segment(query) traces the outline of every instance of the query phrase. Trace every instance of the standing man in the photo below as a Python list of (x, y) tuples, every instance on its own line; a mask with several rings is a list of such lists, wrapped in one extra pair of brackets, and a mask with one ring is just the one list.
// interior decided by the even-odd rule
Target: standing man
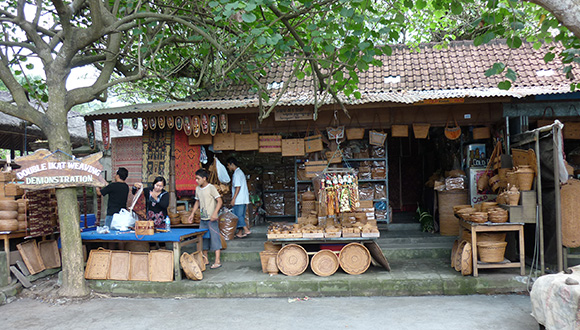
[(250, 234), (251, 232), (246, 224), (245, 217), (247, 204), (249, 204), (249, 194), (245, 175), (239, 167), (237, 160), (233, 157), (229, 157), (226, 163), (228, 170), (233, 171), (232, 182), (232, 197), (231, 206), (233, 207), (232, 212), (238, 217), (237, 228), (239, 230), (236, 235), (237, 238), (243, 238)]
[(129, 188), (125, 181), (128, 176), (128, 171), (125, 167), (120, 167), (116, 173), (114, 181), (105, 187), (101, 189), (97, 187), (96, 189), (98, 197), (109, 195), (107, 210), (105, 221), (105, 225), (110, 228), (112, 220), (114, 214), (119, 212), (122, 208), (126, 208), (127, 200), (128, 198)]

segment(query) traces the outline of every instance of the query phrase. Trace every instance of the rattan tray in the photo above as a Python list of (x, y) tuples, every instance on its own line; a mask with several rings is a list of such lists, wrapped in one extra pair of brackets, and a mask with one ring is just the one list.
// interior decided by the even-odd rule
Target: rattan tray
[(288, 276), (296, 276), (302, 274), (306, 269), (308, 265), (308, 257), (307, 253), (305, 249), (299, 245), (295, 244), (290, 244), (283, 247), (278, 253), (276, 259), (277, 265), (279, 270), (284, 274)]
[(46, 269), (58, 268), (61, 267), (61, 259), (57, 241), (55, 240), (47, 240), (38, 242), (38, 248), (43, 262)]
[(154, 250), (149, 253), (149, 281), (168, 282), (173, 281), (174, 269), (173, 251), (167, 250)]
[(43, 262), (37, 245), (36, 240), (32, 239), (17, 245), (17, 248), (22, 256), (23, 260), (31, 274), (33, 275), (42, 271), (46, 269)]
[(90, 252), (85, 271), (85, 279), (107, 279), (110, 264), (111, 250), (97, 249), (99, 250), (91, 250)]
[(129, 251), (111, 251), (111, 254), (109, 270), (108, 279), (113, 280), (129, 280), (130, 267), (130, 263), (131, 255)]
[(319, 276), (330, 276), (336, 272), (339, 266), (339, 262), (338, 258), (334, 252), (330, 250), (320, 250), (313, 256), (311, 262), (310, 261), (312, 271)]
[(142, 281), (149, 281), (149, 252), (131, 252), (130, 257), (130, 263), (129, 280)]
[(370, 265), (371, 261), (371, 257), (369, 252), (367, 248), (363, 245), (359, 243), (350, 243), (341, 249), (339, 256), (339, 260), (341, 268), (347, 273), (353, 275), (358, 275), (363, 273), (367, 270)]

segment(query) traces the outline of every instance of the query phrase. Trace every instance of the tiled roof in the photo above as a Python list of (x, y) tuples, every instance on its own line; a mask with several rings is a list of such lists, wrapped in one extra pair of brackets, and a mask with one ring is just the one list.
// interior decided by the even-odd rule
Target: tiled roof
[[(559, 70), (562, 65), (558, 59), (546, 64), (542, 58), (549, 51), (547, 45), (535, 51), (530, 43), (524, 43), (519, 49), (510, 49), (503, 40), (495, 40), (488, 44), (475, 47), (471, 41), (452, 42), (448, 48), (439, 50), (434, 48), (435, 44), (425, 44), (415, 51), (405, 46), (394, 46), (391, 56), (382, 56), (383, 67), (373, 67), (359, 74), (359, 89), (362, 95), (361, 99), (348, 99), (344, 103), (354, 105), (383, 102), (390, 102), (408, 104), (431, 99), (483, 97), (511, 97), (520, 98), (532, 95), (564, 93), (570, 92), (569, 82)], [(255, 108), (259, 105), (256, 93), (249, 85), (237, 85), (228, 87), (213, 94), (209, 97), (199, 101), (168, 104), (130, 106), (113, 109), (106, 109), (91, 113), (87, 116), (126, 113), (133, 107), (135, 112), (167, 111), (197, 109), (214, 109)], [(301, 106), (314, 104), (313, 84), (311, 76), (299, 81), (295, 76), (291, 81), (288, 89), (278, 102), (278, 106)], [(284, 61), (272, 65), (260, 82), (273, 87), (269, 89), (272, 102), (276, 97), (292, 69), (292, 61)], [(498, 83), (506, 79), (501, 75), (487, 77), (483, 74), (496, 62), (502, 62), (517, 72), (518, 78), (507, 91), (497, 88)], [(325, 103), (333, 103), (333, 100), (327, 97)], [(539, 75), (538, 71), (549, 75)], [(318, 95), (318, 103), (322, 103)]]

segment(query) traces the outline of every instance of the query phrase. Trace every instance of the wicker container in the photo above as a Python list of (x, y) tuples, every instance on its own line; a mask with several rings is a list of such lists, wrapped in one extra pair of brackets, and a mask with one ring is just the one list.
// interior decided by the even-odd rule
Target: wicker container
[(154, 222), (152, 221), (136, 221), (135, 224), (135, 235), (153, 235), (154, 233)]
[(496, 202), (483, 202), (482, 205), (482, 210), (483, 212), (487, 212), (491, 209), (497, 206), (499, 204)]
[(267, 250), (259, 252), (262, 270), (263, 273), (268, 273), (268, 262), (271, 257), (276, 258), (278, 251), (270, 250)]
[(534, 176), (534, 170), (532, 169), (528, 166), (521, 166), (516, 172), (518, 184), (518, 186), (520, 190), (531, 190), (533, 184)]
[(453, 206), (458, 205), (464, 205), (468, 204), (468, 197), (467, 190), (453, 190), (447, 191), (438, 192), (439, 219), (440, 223), (440, 234), (446, 236), (457, 236), (459, 233), (459, 226), (458, 219), (454, 216)]
[(478, 250), (478, 254), (482, 262), (495, 263), (504, 261), (505, 250), (508, 242), (478, 242), (477, 246)]
[(363, 273), (367, 270), (370, 265), (371, 259), (370, 253), (367, 248), (363, 245), (359, 243), (350, 243), (342, 248), (339, 255), (339, 262), (342, 269), (347, 273), (353, 275), (358, 275)]
[(506, 177), (508, 189), (512, 187), (519, 187), (518, 184), (518, 178), (515, 171), (507, 171), (506, 173)]
[(302, 274), (306, 270), (309, 261), (307, 253), (305, 249), (299, 245), (295, 244), (290, 244), (283, 247), (278, 253), (276, 257), (276, 263), (279, 270), (284, 274), (288, 276), (296, 276)]
[(329, 250), (320, 250), (313, 256), (310, 263), (312, 271), (319, 276), (329, 276), (335, 273), (339, 266), (339, 259), (333, 251)]
[(580, 209), (578, 206), (578, 199), (580, 195), (580, 180), (570, 178), (566, 184), (562, 185), (561, 192), (562, 235), (562, 243), (565, 247), (572, 248), (580, 247)]
[(180, 258), (180, 263), (182, 268), (188, 279), (197, 281), (203, 279), (203, 274), (199, 264), (197, 260), (191, 255), (184, 251)]

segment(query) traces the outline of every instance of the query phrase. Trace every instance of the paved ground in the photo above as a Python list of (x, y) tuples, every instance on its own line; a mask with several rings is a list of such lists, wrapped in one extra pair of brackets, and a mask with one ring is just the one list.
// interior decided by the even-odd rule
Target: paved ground
[(76, 302), (52, 300), (46, 301), (29, 298), (20, 298), (0, 307), (0, 323), (2, 329), (156, 329), (251, 329), (255, 330), (314, 329), (371, 329), (408, 330), (493, 329), (526, 330), (539, 328), (531, 315), (531, 306), (529, 297), (525, 295), (473, 295), (469, 296), (378, 297), (311, 298), (307, 300), (292, 298), (184, 299), (171, 299), (97, 298)]

